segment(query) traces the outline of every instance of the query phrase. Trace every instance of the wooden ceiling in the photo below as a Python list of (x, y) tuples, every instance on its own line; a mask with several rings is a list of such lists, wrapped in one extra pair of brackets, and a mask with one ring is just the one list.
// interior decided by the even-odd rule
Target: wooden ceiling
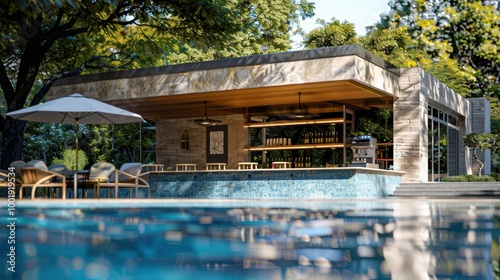
[(139, 114), (145, 119), (156, 120), (182, 118), (198, 118), (204, 116), (204, 101), (207, 101), (207, 113), (208, 117), (234, 114), (243, 114), (259, 116), (286, 115), (298, 109), (298, 92), (301, 92), (301, 108), (310, 113), (325, 113), (332, 112), (332, 108), (336, 105), (347, 105), (359, 110), (382, 109), (392, 108), (394, 97), (390, 94), (379, 91), (354, 81), (336, 81), (318, 83), (284, 86), (244, 89), (225, 91), (171, 95), (128, 100), (115, 101), (109, 102), (115, 105)]

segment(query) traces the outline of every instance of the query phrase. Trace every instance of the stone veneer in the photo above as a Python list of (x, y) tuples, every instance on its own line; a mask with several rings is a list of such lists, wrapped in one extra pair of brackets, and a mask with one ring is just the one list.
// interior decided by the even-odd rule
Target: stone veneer
[(341, 198), (377, 198), (391, 196), (400, 183), (402, 173), (393, 171), (359, 168), (329, 168), (297, 169), (269, 169), (247, 170), (213, 171), (152, 172), (149, 176), (149, 180), (152, 198), (222, 198), (245, 199), (318, 199)]
[(400, 70), (399, 85), (400, 89), (399, 96), (394, 103), (394, 158), (395, 170), (404, 171), (403, 183), (416, 183), (428, 181), (428, 106), (459, 116), (459, 135), (458, 144), (459, 156), (458, 160), (459, 170), (464, 171), (470, 166), (470, 155), (464, 152), (462, 136), (471, 132), (472, 119), (471, 108), (471, 102), (459, 95), (435, 78), (420, 68), (406, 68)]
[[(195, 124), (191, 119), (173, 119), (171, 120), (164, 120), (157, 123), (156, 147), (157, 153), (157, 161), (165, 165), (165, 168), (170, 167), (175, 170), (175, 164), (186, 163), (197, 164), (198, 170), (204, 170), (206, 161), (206, 127)], [(220, 125), (228, 125), (228, 156), (227, 169), (237, 169), (238, 163), (248, 161), (248, 152), (243, 151), (243, 147), (248, 144), (248, 133), (244, 125), (244, 115), (230, 115), (226, 116), (210, 116), (210, 118), (221, 120)], [(181, 137), (184, 130), (188, 131), (189, 137), (189, 150), (181, 150)]]

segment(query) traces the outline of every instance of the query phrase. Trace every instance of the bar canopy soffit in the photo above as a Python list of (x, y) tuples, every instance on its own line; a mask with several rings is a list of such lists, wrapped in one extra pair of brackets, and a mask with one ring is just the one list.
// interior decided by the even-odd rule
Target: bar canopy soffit
[(236, 114), (261, 115), (282, 115), (297, 108), (298, 92), (302, 92), (301, 97), (302, 107), (310, 113), (320, 113), (331, 112), (333, 105), (347, 105), (363, 110), (392, 108), (392, 104), (398, 93), (398, 73), (386, 69), (383, 61), (366, 59), (367, 52), (356, 46), (345, 46), (349, 49), (336, 50), (330, 55), (323, 56), (312, 51), (300, 51), (299, 60), (286, 53), (266, 56), (268, 61), (249, 63), (248, 58), (231, 59), (212, 62), (181, 65), (81, 76), (63, 80), (55, 84), (49, 93), (49, 99), (67, 95), (73, 92), (79, 92), (137, 113), (145, 118), (154, 120), (199, 117), (203, 110), (204, 101), (207, 101), (207, 114), (211, 116)]

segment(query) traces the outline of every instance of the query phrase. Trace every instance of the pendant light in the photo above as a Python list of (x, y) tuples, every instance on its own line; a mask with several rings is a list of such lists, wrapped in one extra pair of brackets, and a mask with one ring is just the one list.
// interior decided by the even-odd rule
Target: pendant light
[(195, 119), (194, 122), (196, 124), (204, 126), (213, 126), (221, 122), (223, 122), (222, 121), (214, 119), (211, 119), (207, 117), (207, 111), (206, 107), (207, 105), (207, 101), (204, 101), (204, 117), (199, 119)]
[(298, 104), (298, 110), (297, 110), (291, 115), (295, 118), (305, 118), (310, 117), (310, 114), (302, 110), (301, 105), (301, 92), (298, 92), (299, 103)]

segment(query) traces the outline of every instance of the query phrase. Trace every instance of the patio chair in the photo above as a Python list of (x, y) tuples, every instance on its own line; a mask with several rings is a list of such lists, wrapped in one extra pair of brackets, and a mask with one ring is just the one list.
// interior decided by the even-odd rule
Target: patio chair
[(83, 184), (84, 189), (90, 188), (94, 188), (94, 197), (100, 197), (100, 193), (97, 191), (97, 187), (98, 183), (104, 183), (109, 182), (110, 177), (115, 170), (115, 166), (113, 164), (105, 162), (100, 162), (102, 163), (98, 163), (91, 165), (89, 173), (88, 178)]
[[(132, 189), (136, 188), (135, 189), (136, 198), (138, 195), (138, 188), (147, 188), (148, 198), (150, 197), (150, 187), (147, 181), (147, 177), (150, 173), (141, 174), (142, 167), (142, 163), (124, 163), (120, 168), (120, 170), (115, 170), (114, 173), (110, 177), (109, 182), (97, 182), (97, 193), (100, 193), (100, 188), (114, 188), (114, 198), (118, 198), (118, 192), (119, 188), (129, 188), (129, 194), (131, 198), (132, 193)], [(109, 198), (109, 192), (107, 196)]]
[[(31, 199), (35, 198), (37, 188), (49, 188), (49, 190), (53, 190), (55, 188), (61, 188), (61, 198), (64, 199), (66, 198), (66, 179), (64, 175), (50, 171), (34, 167), (26, 167), (21, 169), (21, 178), (22, 184), (19, 191), (19, 199), (22, 199), (23, 188), (31, 187)], [(49, 191), (49, 197), (56, 193)]]
[[(0, 170), (0, 187), (4, 187), (8, 188), (8, 187), (13, 185), (15, 189), (13, 190), (15, 191), (14, 193), (15, 195), (18, 191), (16, 190), (21, 186), (22, 182), (14, 175), (14, 180), (10, 179), (10, 182), (9, 180), (9, 175), (11, 172), (12, 171), (1, 169)], [(9, 195), (7, 191), (7, 193), (6, 197), (8, 197), (12, 195), (13, 194)], [(12, 175), (10, 176), (11, 178), (12, 176)]]

